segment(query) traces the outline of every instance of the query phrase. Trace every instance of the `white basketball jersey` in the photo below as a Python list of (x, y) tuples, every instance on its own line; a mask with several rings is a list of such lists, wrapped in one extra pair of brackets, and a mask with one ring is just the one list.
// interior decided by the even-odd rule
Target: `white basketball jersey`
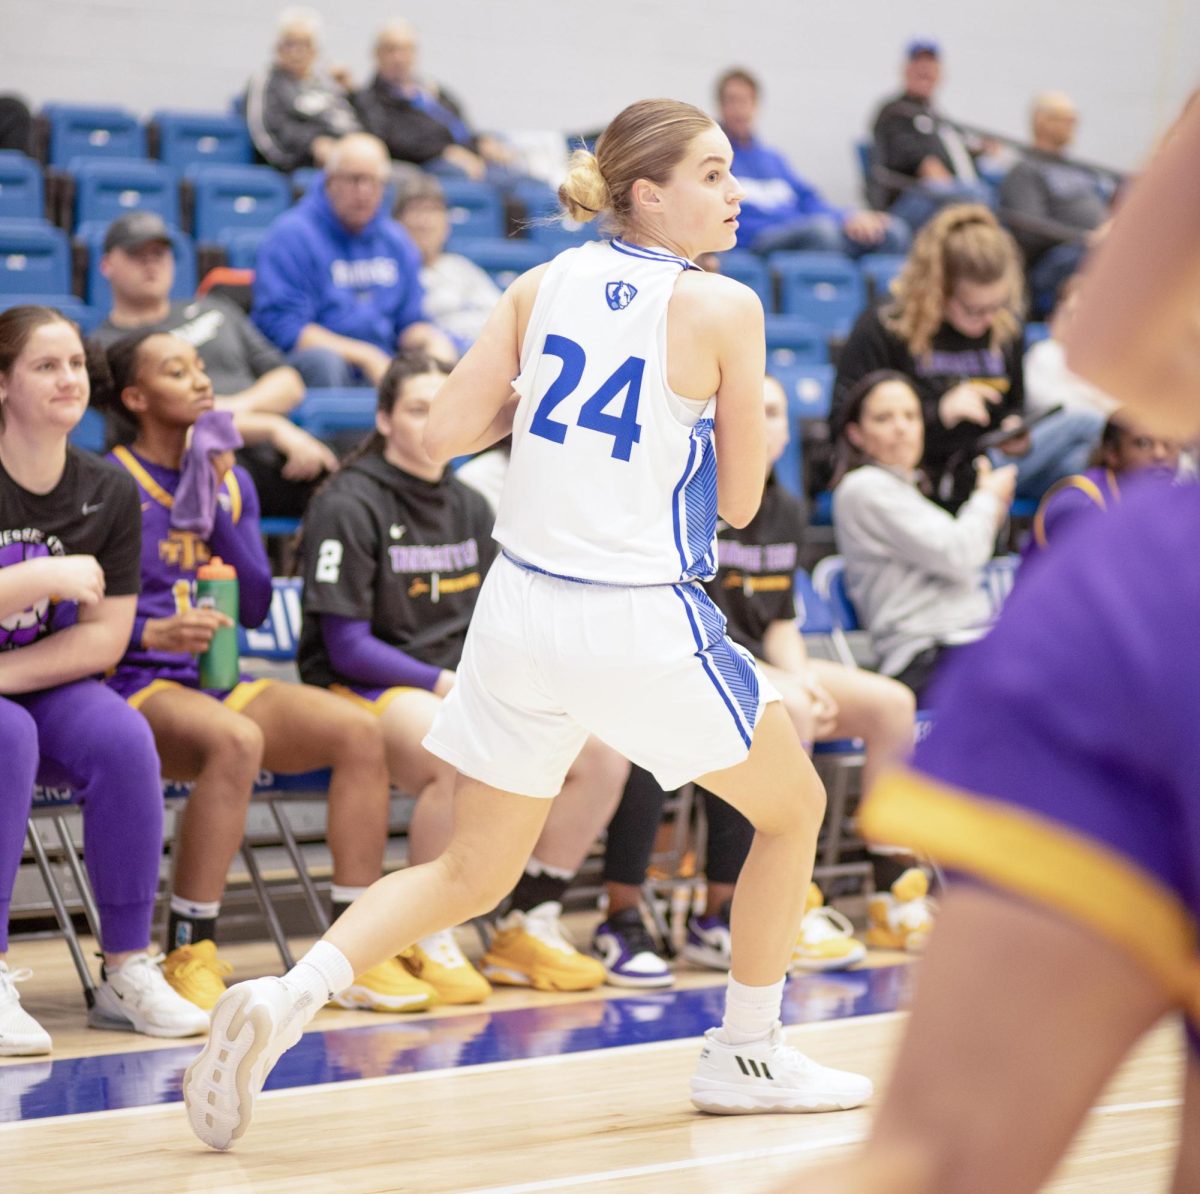
[(710, 578), (715, 573), (717, 480), (712, 397), (697, 416), (667, 387), (667, 306), (680, 271), (694, 267), (687, 259), (617, 240), (587, 244), (556, 256), (541, 281), (522, 347), (510, 466), (499, 509), (494, 538), (521, 562), (562, 577), (613, 584), (660, 584)]

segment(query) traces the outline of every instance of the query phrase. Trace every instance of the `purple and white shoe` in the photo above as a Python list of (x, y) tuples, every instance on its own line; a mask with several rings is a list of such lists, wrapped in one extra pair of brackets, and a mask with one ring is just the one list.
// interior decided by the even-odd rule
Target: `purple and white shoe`
[(631, 908), (615, 913), (598, 926), (593, 937), (592, 952), (604, 963), (607, 984), (620, 987), (641, 988), (660, 988), (672, 985), (674, 977), (669, 965), (656, 951), (653, 941), (642, 920), (639, 909)]

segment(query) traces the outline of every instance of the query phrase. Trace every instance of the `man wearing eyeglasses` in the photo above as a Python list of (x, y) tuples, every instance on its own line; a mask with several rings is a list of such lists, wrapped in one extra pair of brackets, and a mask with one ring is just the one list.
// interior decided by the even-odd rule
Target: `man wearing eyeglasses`
[(252, 318), (263, 333), (286, 353), (304, 355), (294, 361), (310, 387), (347, 386), (378, 383), (396, 351), (421, 349), (453, 363), (457, 355), (450, 341), (424, 318), (419, 253), (406, 232), (388, 216), (384, 202), (390, 164), (384, 143), (368, 134), (352, 134), (336, 142), (327, 159), (324, 180), (312, 186), (307, 195), (274, 223), (258, 252)]

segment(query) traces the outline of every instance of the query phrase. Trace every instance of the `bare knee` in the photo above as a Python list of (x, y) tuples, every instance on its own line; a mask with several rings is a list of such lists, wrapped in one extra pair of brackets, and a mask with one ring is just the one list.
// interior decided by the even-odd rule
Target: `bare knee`
[(386, 769), (385, 741), (382, 730), (377, 719), (369, 713), (355, 709), (338, 724), (335, 741), (333, 763), (334, 768), (350, 766), (365, 769)]
[(510, 859), (483, 856), (481, 852), (473, 852), (462, 849), (453, 842), (436, 862), (446, 870), (450, 888), (459, 902), (456, 918), (460, 922), (489, 913), (509, 894), (523, 872), (524, 860), (515, 863)]
[(264, 736), (259, 726), (247, 717), (238, 715), (229, 718), (227, 724), (222, 726), (219, 735), (205, 754), (204, 772), (219, 774), (223, 778), (236, 778), (239, 786), (245, 785), (248, 790), (253, 785), (262, 763), (264, 747)]

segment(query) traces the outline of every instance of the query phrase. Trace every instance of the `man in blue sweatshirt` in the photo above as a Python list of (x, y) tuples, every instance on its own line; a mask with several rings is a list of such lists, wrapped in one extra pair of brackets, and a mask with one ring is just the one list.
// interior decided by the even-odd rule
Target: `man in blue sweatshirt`
[(756, 78), (744, 69), (731, 69), (719, 78), (716, 90), (720, 121), (734, 149), (732, 170), (746, 193), (739, 218), (738, 247), (765, 254), (780, 249), (838, 251), (857, 257), (870, 252), (903, 253), (909, 248), (910, 230), (896, 217), (868, 210), (839, 209), (829, 204), (815, 189), (796, 175), (782, 154), (761, 144), (755, 135), (760, 87)]
[(256, 264), (252, 316), (259, 329), (285, 353), (304, 354), (293, 361), (310, 387), (376, 384), (399, 349), (420, 349), (453, 363), (457, 354), (447, 338), (425, 320), (419, 253), (406, 232), (385, 213), (383, 202), (390, 164), (384, 143), (369, 134), (351, 134), (338, 141), (327, 158), (324, 182), (314, 185), (303, 199), (275, 222), (261, 245)]

